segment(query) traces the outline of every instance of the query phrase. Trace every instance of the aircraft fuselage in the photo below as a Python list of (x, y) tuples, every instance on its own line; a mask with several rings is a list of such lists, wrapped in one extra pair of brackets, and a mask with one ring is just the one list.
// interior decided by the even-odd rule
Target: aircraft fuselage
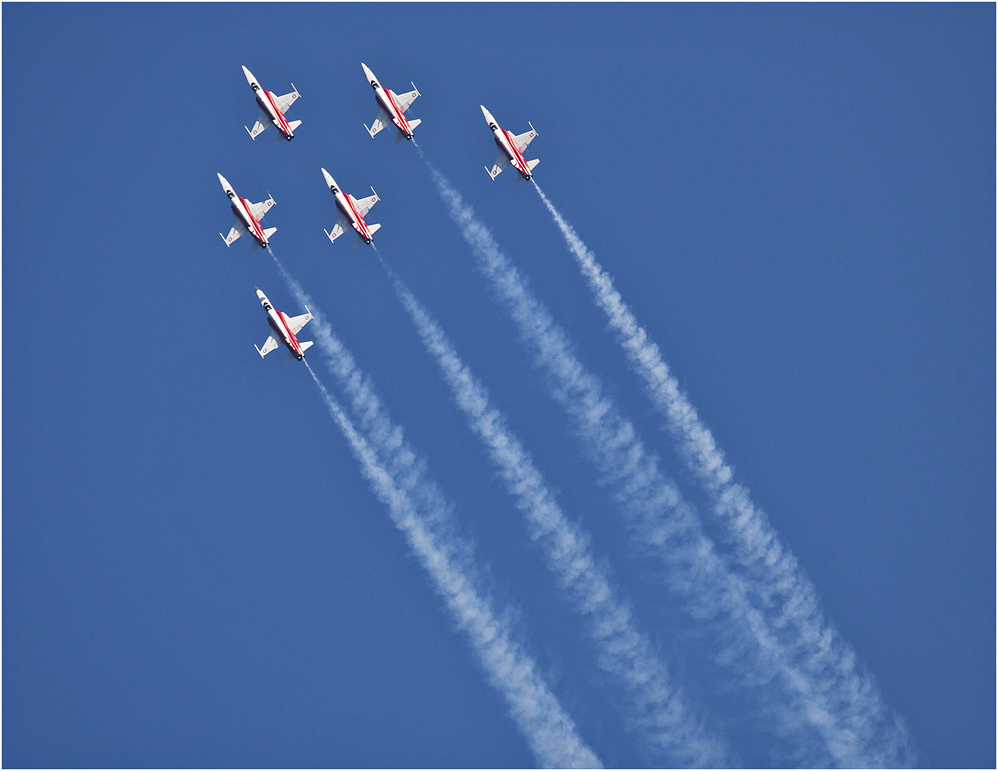
[(264, 89), (247, 68), (243, 66), (244, 75), (253, 90), (258, 104), (261, 109), (270, 119), (275, 126), (289, 142), (293, 138), (294, 134), (284, 114), (277, 106), (274, 94)]
[(282, 312), (274, 309), (263, 292), (257, 289), (257, 295), (268, 315), (268, 321), (270, 326), (279, 339), (283, 341), (286, 346), (299, 361), (304, 358), (304, 352), (298, 340), (288, 325), (287, 318)]

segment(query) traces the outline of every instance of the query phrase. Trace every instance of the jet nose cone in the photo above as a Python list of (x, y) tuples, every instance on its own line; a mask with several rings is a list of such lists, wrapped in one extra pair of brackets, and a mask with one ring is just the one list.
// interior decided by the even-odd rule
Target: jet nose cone
[(262, 302), (267, 302), (267, 299), (265, 295), (259, 288), (255, 288), (256, 290), (256, 294), (258, 298)]
[(227, 190), (230, 186), (226, 179), (219, 173), (217, 173), (218, 179), (223, 188)]
[(361, 65), (364, 72), (368, 80), (370, 80), (374, 78), (373, 74), (370, 69), (366, 64), (362, 62)]
[(327, 171), (323, 168), (321, 168), (322, 173), (328, 187), (335, 186), (335, 181)]
[(255, 82), (255, 78), (246, 66), (242, 66), (242, 70), (247, 80), (251, 85), (254, 80)]

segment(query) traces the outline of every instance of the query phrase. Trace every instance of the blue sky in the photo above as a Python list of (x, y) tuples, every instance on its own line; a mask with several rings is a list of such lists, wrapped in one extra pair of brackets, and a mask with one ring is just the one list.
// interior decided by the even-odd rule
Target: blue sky
[[(447, 500), (440, 536), (474, 548), (458, 561), (582, 743), (605, 766), (667, 765), (632, 709), (636, 693), (621, 684), (584, 615), (460, 409), (378, 256), (432, 318), (543, 477), (547, 489), (692, 718), (732, 762), (751, 766), (828, 761), (826, 742), (783, 695), (784, 670), (752, 669), (753, 645), (733, 619), (772, 589), (741, 568), (710, 495), (643, 386), (558, 226), (529, 182), (514, 186), (512, 171), (487, 179), (496, 152), (478, 104), (515, 133), (534, 125), (535, 181), (613, 282), (786, 552), (815, 589), (821, 616), (875, 687), (878, 715), (902, 720), (915, 763), (935, 767), (994, 767), (995, 99), (994, 5), (8, 4), (4, 5), (3, 765), (37, 767), (525, 767), (545, 762), (503, 684), (493, 684), (488, 667), (392, 510), (381, 500), (304, 366), (256, 356), (268, 329), (254, 286), (292, 316), (302, 302), (267, 252), (220, 242), (232, 221), (216, 172), (253, 202), (272, 194), (273, 254), (305, 292), (426, 470), (418, 477)], [(708, 562), (685, 566), (682, 548), (650, 549), (547, 371), (443, 199), (430, 165), (441, 173), (568, 340), (568, 347), (683, 499), (724, 581), (750, 588), (746, 606), (705, 618), (695, 612)], [(418, 86), (416, 147), (363, 131), (378, 112), (359, 62), (397, 92)], [(377, 251), (324, 237), (337, 218), (320, 166), (357, 198), (376, 188)], [(276, 147), (273, 127), (252, 142), (244, 130), (258, 113), (239, 65), (279, 95), (298, 87), (296, 139)], [(345, 388), (318, 343), (307, 360), (364, 435)], [(792, 669), (800, 648), (792, 630), (769, 628)], [(830, 700), (830, 722), (843, 723), (854, 706)], [(880, 733), (856, 757), (879, 757)], [(299, 336), (319, 340), (318, 320)]]

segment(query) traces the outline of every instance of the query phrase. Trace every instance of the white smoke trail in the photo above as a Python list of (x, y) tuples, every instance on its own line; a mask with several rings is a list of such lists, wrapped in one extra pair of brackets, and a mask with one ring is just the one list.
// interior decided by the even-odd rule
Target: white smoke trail
[[(332, 417), (341, 430), (377, 497), (387, 506), (392, 519), (432, 579), (437, 592), (443, 598), (459, 629), (467, 635), (490, 684), (504, 696), (514, 721), (541, 766), (559, 768), (595, 768), (601, 765), (596, 755), (578, 736), (575, 725), (544, 681), (533, 658), (513, 638), (510, 620), (494, 610), (494, 602), (481, 588), (471, 561), (471, 548), (450, 531), (446, 503), (436, 488), (419, 496), (420, 489), (432, 486), (409, 460), (386, 464), (383, 458), (414, 454), (405, 445), (399, 428), (388, 432), (359, 432), (309, 367)], [(335, 337), (315, 305), (275, 256), (275, 261), (299, 301), (310, 306), (319, 343), (328, 354)], [(384, 412), (375, 401), (367, 404), (361, 423), (370, 422), (370, 412)], [(437, 507), (430, 510), (421, 508), (428, 504)], [(363, 381), (358, 371), (355, 379)]]
[(589, 537), (567, 519), (536, 466), (499, 411), (490, 404), (489, 395), (464, 364), (443, 331), (393, 271), (382, 263), (394, 284), (395, 291), (409, 313), (426, 348), (436, 360), (471, 430), (480, 438), (514, 502), (526, 519), (531, 537), (542, 546), (548, 566), (571, 599), (576, 611), (585, 618), (590, 637), (599, 651), (599, 666), (619, 682), (630, 700), (627, 712), (630, 727), (646, 744), (653, 757), (680, 768), (699, 767), (719, 768), (731, 765), (722, 742), (705, 729), (690, 710), (681, 691), (671, 683), (667, 668), (659, 659), (648, 636), (636, 629), (629, 606), (624, 603), (589, 549)]
[(441, 173), (424, 158), (442, 198), (500, 302), (517, 325), (521, 339), (535, 351), (535, 361), (545, 376), (551, 395), (571, 417), (577, 433), (600, 471), (601, 481), (610, 488), (638, 543), (665, 564), (668, 588), (682, 601), (686, 611), (726, 640), (727, 648), (714, 651), (713, 661), (733, 675), (746, 692), (763, 684), (775, 685), (750, 693), (750, 697), (763, 702), (760, 711), (778, 716), (772, 728), (779, 738), (793, 742), (793, 757), (776, 759), (789, 765), (858, 766), (870, 762), (851, 750), (856, 744), (847, 730), (835, 733), (836, 722), (821, 699), (813, 698), (808, 682), (784, 660), (783, 652), (760, 612), (751, 605), (744, 581), (730, 572), (703, 531), (697, 514), (684, 500), (676, 485), (659, 470), (657, 458), (645, 449), (634, 428), (603, 393), (599, 380), (578, 362), (567, 337), (497, 245), (490, 232)]
[(846, 750), (852, 757), (873, 765), (891, 767), (913, 763), (914, 757), (903, 721), (886, 706), (871, 675), (860, 669), (853, 648), (843, 640), (821, 611), (815, 587), (773, 529), (765, 513), (755, 507), (746, 488), (733, 481), (733, 473), (713, 437), (679, 387), (662, 358), (658, 347), (649, 337), (594, 256), (536, 183), (537, 192), (558, 226), (635, 372), (644, 380), (645, 389), (680, 448), (681, 457), (711, 498), (712, 513), (733, 553), (755, 603), (762, 611), (791, 663), (804, 674), (813, 696), (822, 700), (841, 726), (836, 741), (854, 744)]

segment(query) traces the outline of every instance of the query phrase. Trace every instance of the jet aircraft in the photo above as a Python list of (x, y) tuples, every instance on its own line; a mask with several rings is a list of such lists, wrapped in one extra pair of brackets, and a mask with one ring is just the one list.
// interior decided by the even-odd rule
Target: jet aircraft
[(539, 162), (539, 158), (528, 162), (522, 153), (537, 134), (530, 123), (530, 131), (516, 136), (501, 128), (491, 114), (485, 107), (480, 105), (482, 112), (494, 136), (494, 140), (499, 149), (499, 154), (494, 165), (491, 170), (486, 167), (487, 173), (493, 179), (511, 163), (520, 173), (524, 179), (530, 180), (532, 176), (532, 171)]
[(370, 245), (373, 240), (373, 234), (382, 226), (378, 224), (366, 224), (364, 217), (379, 199), (372, 186), (373, 195), (358, 200), (351, 195), (343, 193), (336, 182), (323, 167), (321, 170), (327, 186), (334, 195), (336, 205), (340, 212), (339, 219), (330, 231), (324, 231), (331, 242), (335, 242), (336, 238), (343, 234), (348, 226), (353, 228), (358, 235), (358, 239), (355, 243), (355, 249), (362, 241)]
[(227, 236), (220, 235), (228, 246), (242, 235), (249, 232), (255, 240), (252, 247), (254, 250), (258, 246), (268, 247), (270, 237), (278, 228), (263, 229), (260, 222), (268, 210), (276, 203), (272, 197), (260, 203), (251, 203), (246, 199), (239, 197), (226, 179), (218, 172), (218, 179), (230, 201), (232, 210), (235, 216), (235, 222)]
[[(300, 96), (296, 89), (292, 92), (280, 97), (271, 92), (264, 90), (251, 72), (243, 65), (242, 70), (249, 84), (253, 90), (260, 109), (260, 114), (252, 129), (245, 127), (253, 140), (267, 128), (268, 123), (272, 123), (281, 133), (286, 140), (290, 141), (294, 136), (294, 130), (301, 124), (300, 120), (289, 123), (285, 116), (286, 112)], [(281, 136), (276, 142), (280, 143)]]
[(365, 64), (361, 63), (367, 80), (374, 90), (380, 110), (371, 127), (365, 126), (372, 138), (390, 123), (395, 125), (399, 132), (394, 141), (398, 142), (403, 136), (408, 140), (412, 140), (414, 129), (421, 123), (421, 119), (407, 120), (404, 115), (412, 103), (420, 94), (413, 84), (413, 91), (400, 95), (390, 90), (385, 90), (373, 73)]
[(292, 355), (300, 361), (304, 358), (304, 351), (313, 345), (312, 341), (301, 342), (297, 340), (296, 335), (313, 317), (306, 305), (306, 314), (294, 317), (288, 317), (284, 312), (274, 309), (266, 296), (260, 289), (256, 288), (257, 296), (268, 315), (268, 321), (273, 331), (261, 347), (254, 346), (262, 358), (277, 348), (280, 342), (284, 343), (289, 350), (288, 361)]

